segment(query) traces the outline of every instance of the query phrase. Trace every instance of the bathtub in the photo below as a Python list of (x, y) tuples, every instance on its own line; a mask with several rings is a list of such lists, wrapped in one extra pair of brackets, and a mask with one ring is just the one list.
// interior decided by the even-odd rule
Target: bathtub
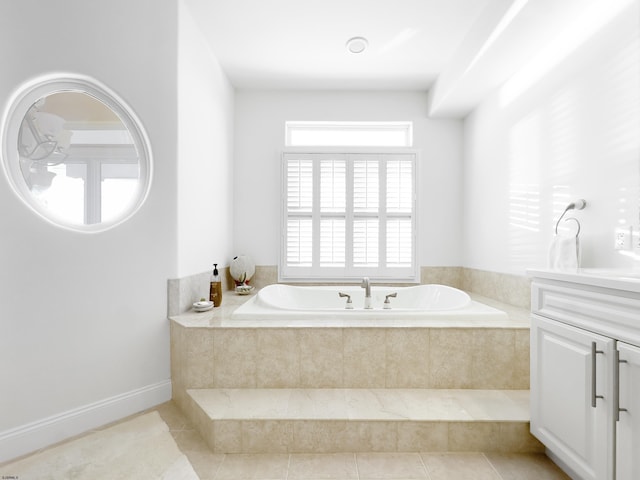
[[(371, 309), (364, 309), (364, 289), (356, 285), (318, 286), (295, 286), (275, 284), (263, 288), (253, 297), (234, 311), (230, 318), (238, 320), (269, 320), (312, 321), (327, 319), (347, 322), (355, 320), (382, 320), (395, 322), (402, 320), (454, 320), (459, 321), (492, 320), (504, 320), (508, 317), (505, 312), (472, 300), (466, 292), (443, 285), (420, 285), (404, 287), (371, 286)], [(386, 296), (394, 294), (385, 307)], [(346, 294), (351, 298), (351, 305), (347, 304)]]

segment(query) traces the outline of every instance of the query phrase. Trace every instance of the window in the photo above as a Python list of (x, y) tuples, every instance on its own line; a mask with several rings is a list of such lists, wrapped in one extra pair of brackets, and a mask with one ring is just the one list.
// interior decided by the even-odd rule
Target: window
[(285, 123), (285, 146), (340, 146), (361, 147), (365, 146), (378, 147), (412, 147), (412, 122), (312, 122), (290, 121)]
[(151, 151), (146, 133), (133, 111), (105, 86), (88, 77), (71, 75), (51, 75), (22, 86), (1, 119), (2, 165), (15, 192), (36, 214), (55, 225), (81, 232), (99, 232), (113, 227), (131, 217), (144, 202), (150, 186), (152, 165)]
[(342, 150), (331, 152), (327, 149), (306, 149), (302, 151), (286, 151), (283, 155), (283, 209), (282, 248), (280, 262), (280, 279), (284, 281), (353, 280), (367, 276), (374, 279), (389, 281), (417, 281), (416, 242), (416, 209), (415, 188), (417, 161), (417, 152), (406, 149)]

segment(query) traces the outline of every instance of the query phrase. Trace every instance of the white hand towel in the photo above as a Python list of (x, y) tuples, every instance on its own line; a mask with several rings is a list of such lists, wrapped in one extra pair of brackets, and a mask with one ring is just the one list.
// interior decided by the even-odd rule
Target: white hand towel
[(579, 240), (577, 236), (573, 235), (567, 235), (557, 234), (553, 239), (550, 247), (549, 256), (549, 267), (554, 270), (571, 271), (576, 271), (579, 267), (580, 252), (579, 251)]

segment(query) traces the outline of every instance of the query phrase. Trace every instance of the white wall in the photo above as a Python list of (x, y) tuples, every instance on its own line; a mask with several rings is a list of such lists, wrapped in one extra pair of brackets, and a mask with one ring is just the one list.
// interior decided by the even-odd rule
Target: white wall
[(232, 256), (231, 233), (233, 228), (232, 209), (233, 180), (232, 175), (233, 131), (233, 89), (205, 42), (189, 10), (181, 0), (179, 20), (178, 92), (179, 138), (178, 171), (178, 277), (185, 277), (212, 269), (211, 263), (219, 263), (220, 267), (227, 265)]
[(57, 228), (37, 217), (16, 197), (3, 173), (0, 179), (0, 461), (169, 399), (169, 327), (166, 316), (167, 279), (176, 276), (176, 150), (176, 103), (177, 13), (176, 2), (113, 0), (107, 2), (22, 0), (0, 3), (0, 57), (3, 63), (0, 78), (0, 108), (4, 109), (12, 91), (27, 79), (50, 72), (67, 71), (93, 76), (118, 93), (140, 117), (150, 137), (155, 164), (151, 193), (139, 212), (124, 224), (100, 234), (80, 234)]
[[(565, 42), (551, 44), (544, 62), (531, 62), (537, 66), (512, 79), (477, 108), (465, 121), (464, 140), (464, 210), (465, 266), (522, 275), (527, 267), (546, 267), (548, 246), (552, 239), (555, 222), (568, 203), (579, 198), (587, 199), (588, 208), (574, 214), (581, 222), (582, 265), (586, 267), (640, 267), (640, 251), (621, 253), (613, 249), (615, 228), (640, 227), (640, 53), (638, 1), (634, 5), (606, 25), (596, 30), (576, 48), (579, 33), (587, 31), (585, 23), (580, 31), (567, 24), (567, 32), (574, 31), (574, 35), (565, 37)], [(567, 234), (573, 227), (570, 222), (562, 225)], [(592, 19), (592, 28), (603, 19)]]
[(392, 121), (410, 120), (414, 122), (414, 146), (421, 151), (419, 190), (420, 206), (420, 234), (419, 257), (421, 265), (440, 266), (461, 266), (461, 168), (462, 122), (458, 120), (433, 120), (426, 117), (427, 93), (409, 92), (296, 92), (238, 91), (236, 95), (235, 123), (234, 238), (235, 254), (249, 254), (258, 265), (276, 265), (278, 261), (280, 230), (280, 155), (284, 145), (284, 125), (286, 120), (303, 121)]

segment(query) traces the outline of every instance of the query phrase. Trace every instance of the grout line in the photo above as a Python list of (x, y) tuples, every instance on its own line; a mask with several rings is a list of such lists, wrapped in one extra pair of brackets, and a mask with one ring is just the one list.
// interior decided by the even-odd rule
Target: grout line
[(482, 455), (489, 464), (500, 480), (504, 480), (502, 476), (490, 460), (486, 455), (485, 452), (481, 452)]
[(213, 473), (213, 477), (211, 478), (215, 479), (217, 476), (223, 464), (226, 460), (227, 458), (227, 454), (224, 454), (222, 461), (220, 461), (215, 470)]
[(426, 478), (427, 480), (431, 480), (431, 477), (429, 471), (423, 458), (421, 452), (418, 452), (418, 454), (424, 469), (426, 474)]
[(287, 480), (289, 479), (289, 475), (291, 462), (291, 452), (288, 456), (287, 471), (286, 470), (285, 480)]
[(353, 454), (355, 465), (357, 480), (360, 480), (360, 476), (359, 471), (357, 459), (357, 454), (354, 452)]

